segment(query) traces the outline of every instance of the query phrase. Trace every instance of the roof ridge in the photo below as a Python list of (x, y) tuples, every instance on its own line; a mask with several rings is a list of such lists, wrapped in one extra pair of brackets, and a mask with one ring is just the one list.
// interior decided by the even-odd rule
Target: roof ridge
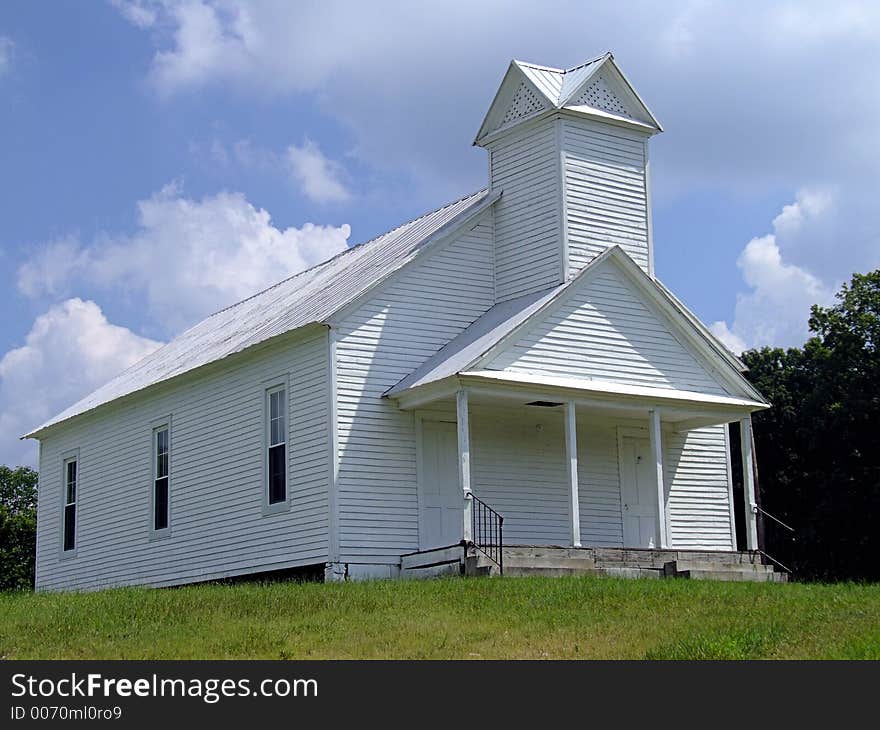
[(526, 66), (530, 68), (564, 74), (565, 70), (561, 68), (552, 67), (520, 60), (518, 59), (514, 59), (514, 62), (522, 66)]
[(610, 57), (612, 52), (608, 51), (580, 64), (576, 66), (563, 70), (563, 74), (567, 74), (575, 71), (597, 62), (601, 60)]
[(291, 275), (251, 295), (218, 310), (208, 315), (180, 334), (181, 335), (203, 322), (264, 294), (292, 280), (322, 267), (347, 255), (352, 252), (376, 241), (414, 223), (457, 204), (469, 198), (475, 197), (482, 193), (488, 192), (488, 186), (477, 191), (460, 197), (379, 234), (365, 241), (351, 246), (329, 258)]

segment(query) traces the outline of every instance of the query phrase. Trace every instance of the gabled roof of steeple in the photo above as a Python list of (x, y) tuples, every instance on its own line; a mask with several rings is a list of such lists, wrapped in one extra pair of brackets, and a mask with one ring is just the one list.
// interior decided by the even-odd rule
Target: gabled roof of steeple
[(618, 67), (611, 53), (607, 52), (580, 65), (567, 69), (548, 67), (517, 60), (511, 62), (473, 144), (482, 145), (486, 139), (521, 122), (563, 109), (599, 118), (640, 127), (652, 133), (662, 131), (662, 127)]

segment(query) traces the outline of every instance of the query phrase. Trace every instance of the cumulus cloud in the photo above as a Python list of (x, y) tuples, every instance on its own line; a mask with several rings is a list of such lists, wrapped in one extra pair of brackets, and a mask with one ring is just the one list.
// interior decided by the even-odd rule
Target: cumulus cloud
[(350, 193), (340, 179), (343, 173), (340, 165), (324, 156), (317, 144), (307, 138), (301, 146), (290, 145), (287, 150), (287, 161), (290, 167), (291, 174), (303, 193), (312, 200), (319, 203), (343, 202), (351, 198)]
[(111, 0), (111, 4), (130, 22), (137, 27), (144, 29), (153, 27), (157, 19), (157, 13), (154, 4), (151, 0)]
[(159, 347), (161, 343), (138, 335), (126, 328), (111, 324), (95, 302), (72, 298), (52, 307), (36, 319), (22, 346), (8, 351), (0, 360), (0, 435), (0, 462), (34, 464), (36, 450), (32, 442), (18, 442), (17, 437), (40, 424)]
[(326, 226), (311, 224), (281, 229), (274, 225), (268, 212), (252, 205), (242, 194), (225, 192), (195, 200), (183, 196), (178, 185), (170, 184), (146, 200), (138, 201), (138, 229), (131, 235), (101, 235), (87, 245), (69, 238), (50, 243), (30, 258), (18, 270), (18, 289), (29, 296), (64, 295), (73, 281), (127, 298), (143, 299), (157, 330), (167, 337), (208, 314), (252, 294), (346, 249), (350, 226)]
[[(859, 168), (875, 179), (880, 149), (864, 141), (873, 138), (872, 120), (880, 113), (880, 96), (872, 93), (880, 52), (880, 4), (854, 1), (760, 4), (744, 12), (739, 4), (674, 0), (667, 3), (639, 2), (637, 13), (610, 0), (586, 4), (577, 0), (556, 0), (552, 3), (450, 1), (441, 4), (377, 2), (356, 4), (333, 1), (296, 5), (280, 0), (253, 3), (242, 0), (159, 0), (146, 4), (159, 18), (149, 31), (156, 48), (147, 74), (158, 91), (168, 96), (211, 85), (246, 95), (312, 95), (326, 112), (349, 127), (355, 138), (354, 152), (368, 164), (407, 170), (437, 196), (483, 182), (485, 157), (467, 148), (510, 57), (554, 65), (574, 65), (609, 47), (668, 130), (652, 154), (657, 200), (708, 184), (752, 193), (793, 188), (821, 172), (836, 175)], [(455, 38), (455, 53), (449, 54), (450, 38)]]
[(814, 224), (821, 227), (824, 218), (834, 211), (833, 197), (826, 191), (801, 190), (794, 203), (785, 206), (773, 221), (774, 233), (750, 239), (736, 262), (750, 291), (738, 294), (732, 325), (720, 320), (709, 327), (734, 353), (748, 348), (767, 346), (794, 346), (803, 344), (809, 334), (807, 325), (811, 304), (827, 305), (833, 302), (837, 283), (833, 281), (827, 283), (805, 268), (784, 260), (780, 246), (781, 242), (796, 250), (799, 240)]

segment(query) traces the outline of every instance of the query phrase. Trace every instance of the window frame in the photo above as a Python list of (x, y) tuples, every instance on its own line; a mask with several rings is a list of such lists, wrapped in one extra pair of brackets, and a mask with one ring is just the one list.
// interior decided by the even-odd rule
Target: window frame
[[(263, 433), (261, 458), (263, 466), (262, 493), (262, 510), (264, 515), (272, 515), (289, 511), (291, 506), (290, 495), (290, 434), (291, 430), (290, 415), (290, 398), (289, 375), (285, 374), (265, 381), (262, 388), (262, 394), (263, 404), (262, 409)], [(270, 452), (272, 447), (284, 445), (284, 498), (276, 502), (270, 502), (271, 487)], [(271, 395), (283, 390), (283, 411), (284, 423), (283, 440), (272, 444)]]
[[(82, 473), (79, 449), (75, 449), (61, 454), (60, 525), (60, 537), (59, 554), (62, 559), (69, 559), (74, 557), (78, 554), (79, 542), (80, 514)], [(69, 549), (65, 549), (65, 539), (67, 535), (66, 518), (68, 506), (73, 506), (74, 521), (73, 532), (73, 546)], [(68, 467), (70, 463), (75, 463), (74, 498), (73, 502), (68, 502)]]
[[(150, 425), (150, 457), (149, 524), (149, 537), (154, 540), (171, 536), (172, 517), (172, 468), (173, 450), (172, 417), (168, 416), (153, 421)], [(167, 461), (166, 488), (167, 492), (166, 509), (166, 527), (156, 528), (156, 484), (158, 480), (158, 434), (163, 431), (167, 431), (168, 435), (167, 448)]]

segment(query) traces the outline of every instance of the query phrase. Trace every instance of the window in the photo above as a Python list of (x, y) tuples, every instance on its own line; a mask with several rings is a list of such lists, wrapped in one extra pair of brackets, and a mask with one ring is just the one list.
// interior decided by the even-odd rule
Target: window
[(166, 529), (169, 524), (169, 490), (170, 484), (169, 467), (170, 445), (170, 430), (168, 425), (164, 424), (154, 429), (153, 434), (153, 529), (157, 531)]
[(266, 411), (267, 415), (267, 472), (268, 504), (273, 505), (285, 502), (287, 497), (286, 443), (287, 439), (286, 418), (286, 392), (283, 386), (268, 389), (266, 393), (267, 403)]
[(76, 458), (64, 460), (64, 467), (63, 471), (64, 485), (63, 530), (63, 551), (74, 551), (76, 544), (76, 510), (77, 494), (78, 462)]

